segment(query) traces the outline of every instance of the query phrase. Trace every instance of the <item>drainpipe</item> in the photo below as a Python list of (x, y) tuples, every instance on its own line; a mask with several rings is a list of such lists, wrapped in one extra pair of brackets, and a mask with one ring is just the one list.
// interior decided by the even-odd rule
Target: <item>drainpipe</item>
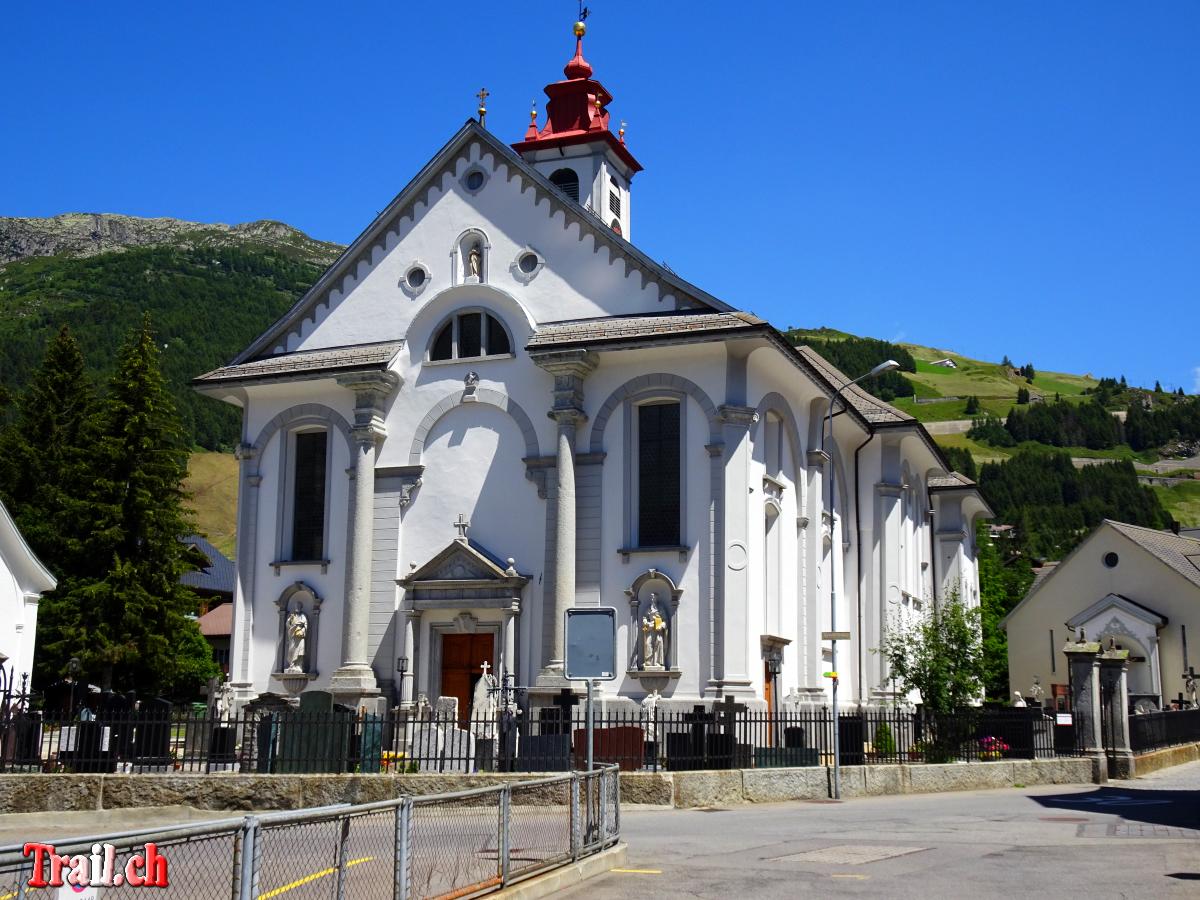
[(874, 436), (874, 432), (869, 432), (865, 440), (854, 451), (855, 513), (856, 575), (858, 584), (857, 599), (857, 633), (859, 642), (856, 681), (859, 707), (864, 703), (864, 689), (863, 678), (865, 647), (864, 641), (862, 596), (863, 592), (863, 576), (861, 530), (861, 518), (860, 453)]

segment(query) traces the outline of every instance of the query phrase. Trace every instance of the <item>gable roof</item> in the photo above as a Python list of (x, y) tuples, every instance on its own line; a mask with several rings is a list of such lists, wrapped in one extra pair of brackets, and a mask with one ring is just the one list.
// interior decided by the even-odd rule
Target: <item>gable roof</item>
[(1068, 563), (1107, 526), (1125, 537), (1175, 571), (1196, 587), (1200, 589), (1200, 540), (1179, 536), (1172, 533), (1106, 519), (1060, 562), (1044, 567), (1047, 571), (1037, 577), (1027, 594), (999, 623), (1002, 627), (1057, 575), (1068, 567)]
[[(469, 539), (455, 539), (423, 565), (397, 581), (401, 586), (408, 587), (419, 582), (447, 584), (486, 581), (523, 584), (529, 580), (527, 576), (522, 576), (506, 562), (501, 560), (476, 542)], [(459, 556), (459, 567), (465, 572), (465, 576), (446, 577), (454, 568), (449, 563)]]
[(201, 535), (190, 535), (181, 539), (182, 543), (195, 547), (208, 559), (209, 565), (198, 571), (188, 572), (181, 576), (180, 582), (200, 590), (233, 595), (235, 580), (235, 568), (233, 562)]
[(508, 146), (471, 118), (459, 130), (376, 217), (289, 311), (274, 323), (232, 362), (238, 364), (264, 356), (283, 337), (312, 312), (330, 289), (362, 260), (369, 260), (372, 246), (429, 191), (435, 182), (473, 142), (478, 142), (538, 190), (538, 199), (545, 197), (599, 243), (609, 244), (635, 267), (643, 271), (648, 279), (662, 283), (672, 293), (679, 294), (693, 303), (720, 311), (731, 311), (731, 307), (652, 260), (577, 203), (570, 199)]
[(1141, 547), (1177, 572), (1194, 585), (1200, 588), (1200, 540), (1180, 536), (1170, 532), (1106, 520), (1104, 524), (1109, 526)]
[(589, 318), (548, 323), (539, 327), (526, 346), (526, 350), (556, 349), (612, 345), (628, 342), (642, 343), (649, 339), (678, 340), (681, 336), (707, 340), (719, 334), (728, 334), (741, 331), (752, 332), (767, 322), (748, 313), (685, 309), (669, 313), (653, 313)]
[(229, 637), (232, 632), (232, 614), (233, 606), (232, 602), (224, 602), (213, 608), (197, 620), (197, 624), (202, 635), (209, 637)]
[(24, 539), (4, 504), (0, 501), (0, 558), (12, 573), (21, 591), (28, 595), (36, 595), (53, 590), (57, 583), (56, 579), (37, 557)]

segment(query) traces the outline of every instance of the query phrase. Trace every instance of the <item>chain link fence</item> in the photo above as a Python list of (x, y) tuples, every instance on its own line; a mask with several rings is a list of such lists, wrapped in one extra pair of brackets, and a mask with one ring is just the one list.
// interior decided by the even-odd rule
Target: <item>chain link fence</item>
[[(166, 878), (173, 900), (246, 900), (352, 898), (356, 900), (409, 900), (473, 896), (493, 891), (569, 861), (601, 851), (619, 841), (619, 768), (611, 765), (592, 772), (352, 806), (343, 805), (222, 820), (178, 827), (70, 839), (54, 845), (56, 856), (92, 855), (96, 845), (114, 845), (113, 874), (123, 877), (135, 855), (146, 873)], [(38, 882), (53, 877), (48, 855), (26, 854), (24, 845), (0, 847), (0, 900), (48, 895)], [(106, 898), (145, 895), (128, 882), (100, 889)]]

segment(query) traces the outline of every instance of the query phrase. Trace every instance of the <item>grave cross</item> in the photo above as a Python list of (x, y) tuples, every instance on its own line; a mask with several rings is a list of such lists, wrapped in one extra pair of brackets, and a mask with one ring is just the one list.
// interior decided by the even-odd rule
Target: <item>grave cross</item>
[(559, 708), (559, 721), (565, 724), (570, 723), (571, 719), (571, 711), (574, 706), (578, 705), (579, 701), (579, 697), (569, 688), (562, 688), (553, 701), (553, 705)]
[(733, 734), (737, 713), (747, 711), (746, 704), (736, 702), (732, 696), (726, 694), (720, 703), (714, 704), (713, 711), (721, 721), (723, 729), (726, 734)]
[(490, 667), (489, 663), (485, 659), (480, 666), (483, 672), (483, 676), (485, 680), (488, 675)]

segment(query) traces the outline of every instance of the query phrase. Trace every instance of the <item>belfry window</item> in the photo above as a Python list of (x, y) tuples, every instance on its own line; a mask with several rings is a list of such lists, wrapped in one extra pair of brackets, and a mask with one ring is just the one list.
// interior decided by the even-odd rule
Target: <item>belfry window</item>
[(512, 343), (506, 328), (498, 318), (486, 312), (476, 310), (458, 313), (438, 328), (430, 345), (429, 357), (430, 361), (445, 361), (459, 359), (473, 359), (491, 356), (508, 356), (512, 354)]
[(578, 203), (580, 195), (580, 184), (578, 174), (571, 168), (561, 168), (552, 173), (549, 180), (572, 200)]
[(642, 547), (659, 546), (679, 546), (681, 539), (680, 403), (676, 402), (654, 402), (637, 407), (637, 544)]
[(321, 430), (297, 432), (294, 437), (294, 455), (292, 495), (292, 509), (291, 560), (319, 560), (324, 558), (324, 545), (328, 433)]

